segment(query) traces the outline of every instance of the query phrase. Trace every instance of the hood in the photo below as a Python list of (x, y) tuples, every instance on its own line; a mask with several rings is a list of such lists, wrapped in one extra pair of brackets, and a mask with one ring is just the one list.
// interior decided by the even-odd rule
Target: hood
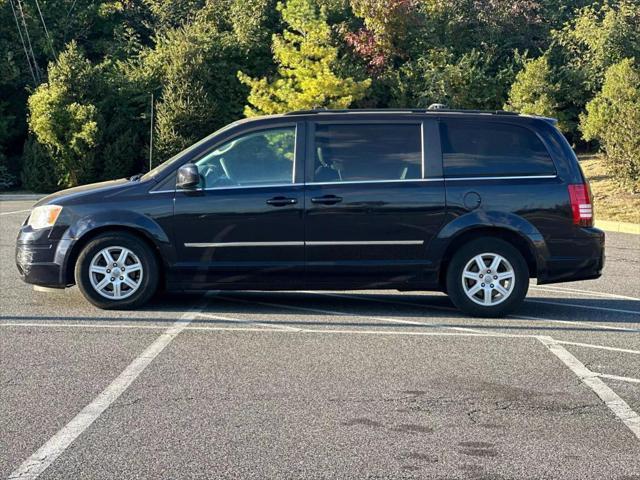
[(125, 178), (121, 179), (90, 184), (71, 188), (59, 191), (49, 195), (40, 200), (35, 206), (50, 204), (58, 204), (63, 205), (84, 196), (100, 194), (104, 196), (124, 191), (129, 187), (134, 187), (140, 184), (138, 181), (131, 182)]

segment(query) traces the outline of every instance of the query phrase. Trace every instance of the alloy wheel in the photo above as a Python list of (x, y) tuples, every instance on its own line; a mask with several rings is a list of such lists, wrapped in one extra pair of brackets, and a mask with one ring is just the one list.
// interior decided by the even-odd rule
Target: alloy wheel
[(113, 300), (122, 300), (134, 294), (141, 286), (144, 272), (142, 264), (137, 255), (127, 248), (119, 246), (110, 246), (99, 251), (92, 259), (89, 268), (89, 277), (91, 285), (97, 293), (106, 298)]
[(515, 281), (515, 273), (511, 264), (501, 255), (494, 253), (483, 253), (473, 257), (465, 266), (462, 273), (462, 283), (463, 289), (467, 297), (477, 304), (489, 307), (497, 305), (504, 301), (510, 296), (514, 289)]

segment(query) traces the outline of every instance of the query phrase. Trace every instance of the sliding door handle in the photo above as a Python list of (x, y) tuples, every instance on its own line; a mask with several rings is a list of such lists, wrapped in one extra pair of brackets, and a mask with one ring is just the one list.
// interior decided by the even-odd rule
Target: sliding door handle
[(321, 197), (312, 197), (311, 200), (312, 203), (317, 204), (333, 205), (338, 203), (342, 201), (342, 197), (341, 197), (334, 195), (325, 195)]
[(280, 207), (278, 206), (283, 206), (295, 204), (297, 203), (297, 199), (279, 196), (270, 199), (265, 202), (270, 205)]

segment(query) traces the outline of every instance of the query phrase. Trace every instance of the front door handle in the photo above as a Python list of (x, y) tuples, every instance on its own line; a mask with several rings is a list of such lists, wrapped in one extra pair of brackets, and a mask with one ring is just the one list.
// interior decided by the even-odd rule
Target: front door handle
[(295, 204), (297, 203), (297, 199), (279, 196), (270, 199), (266, 201), (267, 204), (278, 207), (283, 206)]
[(341, 197), (334, 195), (325, 195), (321, 197), (315, 197), (311, 198), (311, 202), (316, 204), (320, 204), (333, 205), (338, 203), (342, 201), (342, 197)]

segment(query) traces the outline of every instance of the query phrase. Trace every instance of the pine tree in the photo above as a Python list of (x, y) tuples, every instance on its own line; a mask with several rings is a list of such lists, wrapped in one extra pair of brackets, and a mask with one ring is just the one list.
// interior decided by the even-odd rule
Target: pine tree
[(509, 93), (509, 100), (505, 107), (506, 109), (518, 111), (522, 113), (552, 117), (556, 115), (557, 105), (556, 99), (559, 88), (557, 84), (553, 83), (551, 79), (552, 73), (547, 56), (542, 56), (538, 58), (530, 60), (526, 62), (523, 70), (518, 73)]
[(251, 88), (248, 99), (249, 105), (245, 107), (245, 116), (281, 113), (288, 111), (323, 107), (332, 108), (348, 108), (353, 102), (363, 98), (371, 82), (369, 79), (357, 81), (350, 77), (344, 78), (340, 77), (335, 70), (339, 50), (331, 43), (331, 29), (327, 22), (327, 15), (324, 9), (318, 10), (313, 0), (288, 0), (286, 4), (279, 3), (277, 8), (281, 12), (283, 20), (288, 26), (282, 35), (275, 35), (273, 39), (273, 52), (277, 70), (275, 78), (270, 80), (266, 78), (254, 79), (242, 72), (238, 73), (239, 80)]
[(23, 153), (23, 158), (22, 183), (23, 187), (34, 192), (41, 193), (47, 193), (55, 191), (59, 188), (57, 179), (60, 175), (56, 168), (56, 164), (46, 150), (33, 138), (29, 138), (25, 143)]

